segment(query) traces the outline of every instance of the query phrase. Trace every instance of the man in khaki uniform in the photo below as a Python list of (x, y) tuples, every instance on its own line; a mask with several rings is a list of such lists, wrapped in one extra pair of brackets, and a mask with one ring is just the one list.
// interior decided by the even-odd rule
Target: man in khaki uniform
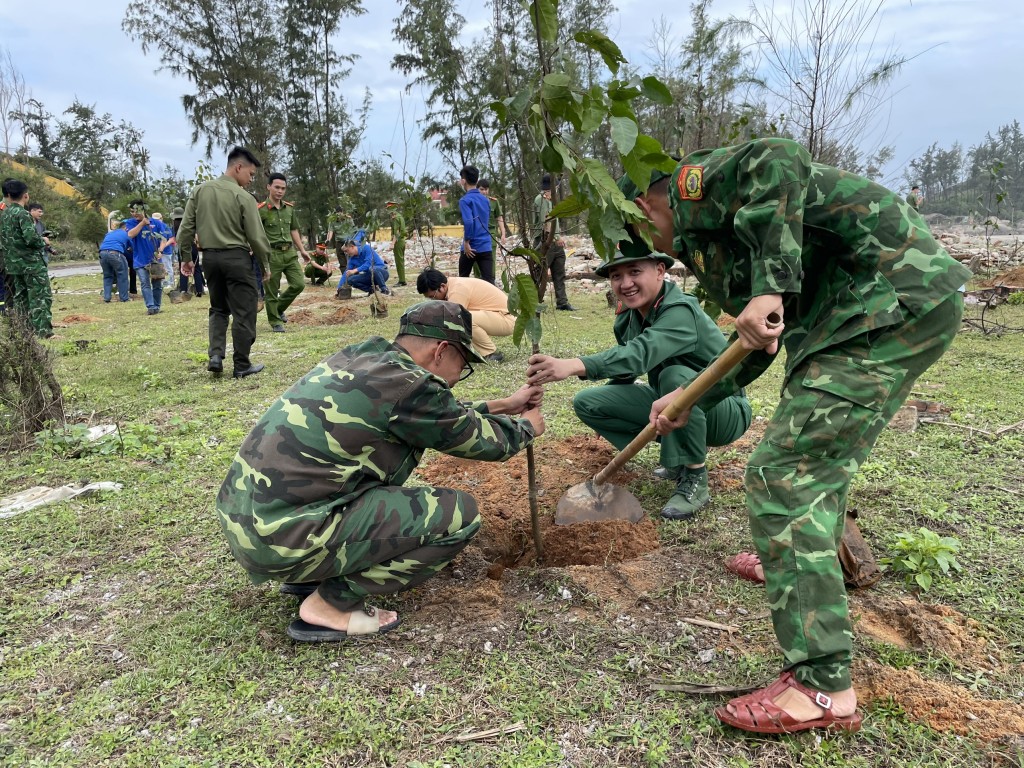
[[(302, 244), (294, 208), (292, 203), (283, 199), (288, 185), (286, 178), (282, 173), (274, 173), (269, 176), (268, 199), (258, 206), (260, 218), (271, 247), (269, 280), (265, 284), (265, 307), (268, 320), (274, 332), (284, 332), (285, 311), (304, 289), (303, 271), (298, 262), (296, 251), (306, 264), (310, 263), (309, 255)], [(279, 291), (282, 274), (287, 279), (288, 287), (283, 294)]]
[[(250, 250), (261, 263), (264, 282), (270, 278), (270, 245), (261, 223), (256, 201), (244, 188), (252, 183), (260, 164), (248, 149), (237, 146), (229, 152), (226, 172), (217, 179), (203, 183), (194, 189), (188, 199), (178, 236), (179, 242), (188, 243), (197, 235), (210, 297), (209, 326), (209, 357), (208, 370), (216, 374), (222, 373), (229, 318), (233, 318), (232, 328), (234, 377), (241, 378), (260, 372), (265, 366), (252, 364), (249, 353), (256, 337), (256, 320), (258, 295)], [(193, 275), (194, 267), (190, 251), (186, 248), (180, 253), (182, 274), (187, 277)]]
[(491, 337), (512, 336), (516, 319), (508, 310), (508, 296), (493, 284), (478, 278), (448, 276), (435, 269), (426, 269), (417, 277), (417, 292), (427, 298), (454, 302), (464, 307), (472, 316), (472, 330), (473, 344), (487, 362), (501, 362), (505, 357), (497, 349)]

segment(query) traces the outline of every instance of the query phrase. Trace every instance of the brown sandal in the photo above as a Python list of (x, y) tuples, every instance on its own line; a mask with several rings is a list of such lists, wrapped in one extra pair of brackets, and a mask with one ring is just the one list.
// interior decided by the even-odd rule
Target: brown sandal
[(743, 579), (759, 584), (765, 584), (764, 578), (757, 577), (756, 568), (760, 563), (760, 559), (756, 554), (741, 552), (726, 561), (725, 568)]
[[(857, 732), (862, 724), (862, 717), (858, 711), (847, 717), (836, 717), (832, 710), (832, 698), (825, 693), (807, 688), (797, 681), (791, 671), (787, 671), (773, 684), (762, 690), (734, 699), (729, 702), (737, 711), (733, 714), (725, 707), (715, 708), (715, 715), (721, 722), (744, 731), (766, 734), (788, 734), (817, 728)], [(812, 700), (825, 711), (822, 717), (807, 721), (798, 721), (774, 703), (773, 698), (779, 695), (786, 688), (793, 688)]]

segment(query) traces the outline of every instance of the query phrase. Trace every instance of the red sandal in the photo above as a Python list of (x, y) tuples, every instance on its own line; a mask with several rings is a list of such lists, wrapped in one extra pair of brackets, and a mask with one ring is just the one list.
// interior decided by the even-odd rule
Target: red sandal
[(741, 552), (726, 561), (725, 568), (738, 576), (742, 579), (750, 581), (757, 584), (765, 584), (764, 578), (757, 577), (756, 568), (760, 563), (760, 559), (756, 554)]
[[(715, 708), (715, 715), (721, 722), (744, 731), (766, 734), (788, 734), (817, 728), (857, 732), (862, 724), (862, 717), (858, 711), (847, 717), (836, 717), (832, 710), (832, 698), (825, 693), (807, 688), (797, 681), (791, 671), (787, 671), (774, 683), (766, 688), (734, 699), (729, 702), (737, 711), (731, 714), (726, 707)], [(825, 711), (822, 717), (807, 721), (797, 721), (772, 701), (786, 688), (793, 688), (812, 700)]]

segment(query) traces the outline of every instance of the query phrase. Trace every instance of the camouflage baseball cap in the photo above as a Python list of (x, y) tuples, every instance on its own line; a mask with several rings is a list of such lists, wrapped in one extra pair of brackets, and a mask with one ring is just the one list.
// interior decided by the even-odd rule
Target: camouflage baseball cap
[[(652, 250), (639, 235), (627, 227), (628, 237), (619, 242), (619, 250), (624, 257), (632, 259), (651, 257)], [(639, 188), (628, 174), (624, 174), (617, 182), (618, 187), (628, 201), (633, 201), (642, 194)], [(650, 186), (663, 179), (672, 175), (656, 169), (651, 172)], [(624, 263), (617, 260), (612, 260), (618, 263)]]
[(465, 351), (467, 361), (479, 363), (485, 362), (472, 345), (472, 317), (468, 310), (455, 302), (432, 300), (418, 303), (408, 308), (400, 319), (399, 335), (406, 334), (448, 341), (460, 345)]
[(640, 261), (651, 260), (655, 260), (664, 264), (667, 270), (671, 268), (675, 262), (674, 258), (662, 252), (655, 251), (640, 255), (627, 255), (621, 251), (617, 251), (611, 260), (604, 262), (595, 269), (595, 273), (603, 278), (607, 278), (611, 268), (621, 265)]

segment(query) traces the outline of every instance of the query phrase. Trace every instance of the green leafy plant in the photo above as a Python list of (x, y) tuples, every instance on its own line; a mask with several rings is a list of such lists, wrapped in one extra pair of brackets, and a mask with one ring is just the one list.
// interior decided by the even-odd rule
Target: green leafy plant
[(949, 575), (950, 570), (958, 571), (963, 570), (955, 555), (960, 551), (960, 541), (953, 537), (943, 537), (922, 526), (916, 533), (905, 532), (897, 534), (897, 540), (894, 546), (895, 556), (881, 559), (882, 563), (897, 573), (901, 574), (909, 587), (915, 585), (923, 591), (928, 591), (936, 578)]

